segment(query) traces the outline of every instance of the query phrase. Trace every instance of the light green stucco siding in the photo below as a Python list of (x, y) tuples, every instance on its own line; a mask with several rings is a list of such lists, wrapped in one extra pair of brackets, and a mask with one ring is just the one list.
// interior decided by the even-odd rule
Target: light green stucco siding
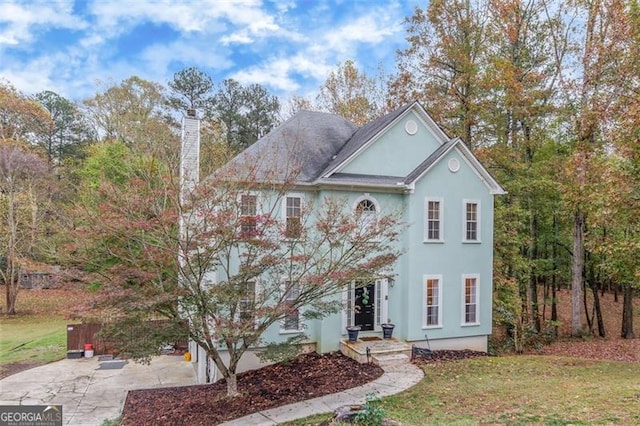
[[(406, 176), (441, 145), (417, 115), (411, 111), (394, 126), (390, 128), (356, 157), (340, 171), (346, 173), (393, 176)], [(417, 125), (417, 130), (414, 135), (410, 135), (405, 131), (405, 126), (408, 121), (414, 121)]]
[[(433, 167), (416, 185), (414, 193), (409, 195), (411, 199), (407, 219), (413, 224), (408, 236), (408, 269), (402, 283), (406, 309), (407, 327), (403, 332), (408, 340), (425, 340), (425, 333), (431, 339), (486, 335), (491, 334), (492, 293), (493, 213), (493, 197), (479, 178), (455, 149)], [(441, 276), (442, 320), (439, 327), (424, 328), (425, 303), (424, 296), (424, 275)], [(479, 318), (478, 325), (463, 325), (464, 306), (463, 299), (463, 274), (477, 274), (479, 279)], [(443, 209), (443, 242), (425, 242), (425, 201), (427, 197), (440, 199)], [(480, 243), (464, 242), (464, 200), (473, 200), (480, 203)], [(455, 173), (450, 172), (447, 165), (449, 158), (457, 158), (461, 169)]]

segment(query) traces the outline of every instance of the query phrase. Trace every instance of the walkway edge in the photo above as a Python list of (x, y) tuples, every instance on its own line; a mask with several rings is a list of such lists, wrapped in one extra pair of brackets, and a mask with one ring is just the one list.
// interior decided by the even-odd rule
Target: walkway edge
[(331, 412), (341, 406), (352, 404), (360, 404), (364, 403), (368, 394), (375, 393), (382, 397), (399, 393), (417, 384), (424, 376), (424, 372), (416, 365), (409, 363), (384, 366), (384, 374), (377, 379), (364, 385), (340, 392), (271, 409), (262, 411), (227, 422), (220, 424), (224, 426), (243, 426), (247, 425), (258, 426), (270, 426), (322, 413)]

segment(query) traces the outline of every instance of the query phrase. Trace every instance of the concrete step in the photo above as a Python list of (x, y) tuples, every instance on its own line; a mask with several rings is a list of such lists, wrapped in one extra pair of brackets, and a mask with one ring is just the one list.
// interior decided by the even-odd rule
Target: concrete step
[(374, 355), (372, 358), (373, 363), (379, 366), (395, 365), (408, 363), (410, 361), (410, 357), (403, 353), (394, 353), (392, 354), (378, 355)]

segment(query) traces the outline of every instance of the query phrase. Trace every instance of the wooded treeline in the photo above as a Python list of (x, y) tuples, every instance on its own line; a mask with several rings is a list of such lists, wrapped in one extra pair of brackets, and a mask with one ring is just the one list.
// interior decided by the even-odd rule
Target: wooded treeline
[[(407, 47), (397, 53), (395, 72), (368, 76), (351, 60), (339, 65), (329, 74), (314, 100), (295, 96), (285, 105), (262, 85), (245, 85), (230, 79), (218, 82), (196, 67), (179, 71), (166, 86), (135, 77), (102, 86), (96, 95), (77, 104), (50, 91), (29, 95), (17, 92), (9, 82), (0, 83), (0, 138), (1, 279), (7, 284), (7, 312), (13, 313), (20, 267), (27, 269), (35, 262), (79, 267), (98, 272), (117, 261), (91, 231), (87, 211), (99, 217), (105, 190), (127, 192), (119, 201), (135, 204), (161, 180), (165, 185), (177, 182), (179, 151), (179, 118), (185, 109), (195, 109), (202, 118), (201, 175), (206, 176), (300, 108), (334, 112), (360, 125), (408, 101), (417, 99), (449, 134), (462, 137), (509, 194), (496, 198), (494, 288), (495, 320), (507, 326), (516, 350), (542, 335), (553, 334), (557, 328), (556, 293), (560, 288), (572, 288), (573, 335), (619, 333), (626, 338), (633, 338), (633, 297), (640, 287), (640, 8), (637, 0), (575, 0), (568, 2), (545, 0), (432, 0), (425, 9), (417, 8), (406, 20)], [(605, 330), (598, 295), (605, 291), (614, 292), (624, 305), (622, 330)], [(144, 219), (163, 213), (163, 203), (159, 203)]]

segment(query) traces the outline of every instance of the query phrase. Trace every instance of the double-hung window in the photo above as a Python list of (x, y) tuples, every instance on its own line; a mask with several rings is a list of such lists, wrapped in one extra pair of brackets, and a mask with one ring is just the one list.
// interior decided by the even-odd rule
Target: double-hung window
[(463, 242), (480, 242), (480, 202), (475, 200), (464, 200), (463, 204), (464, 208), (463, 231)]
[(285, 236), (288, 238), (297, 238), (301, 236), (302, 199), (300, 196), (292, 195), (287, 195), (284, 200), (285, 231)]
[(300, 311), (291, 304), (300, 297), (300, 290), (299, 283), (295, 281), (285, 281), (285, 292), (284, 301), (286, 308), (286, 312), (282, 322), (282, 331), (287, 332), (296, 331), (300, 331)]
[(255, 236), (257, 229), (256, 217), (257, 213), (257, 195), (243, 194), (240, 201), (240, 219), (241, 223), (240, 226), (242, 235), (250, 237)]
[(248, 281), (241, 284), (241, 292), (238, 305), (238, 309), (239, 317), (241, 321), (254, 321), (255, 319), (254, 306), (255, 308), (255, 281)]
[(425, 242), (440, 242), (444, 241), (443, 228), (443, 198), (428, 198), (425, 199), (425, 219), (424, 238)]
[(462, 275), (463, 289), (463, 325), (475, 325), (479, 324), (478, 298), (479, 288), (479, 277), (476, 273), (471, 275)]
[(425, 328), (442, 326), (442, 292), (441, 288), (442, 284), (442, 275), (425, 275), (423, 279), (424, 283), (424, 299), (425, 303), (424, 308), (424, 312), (423, 327)]

